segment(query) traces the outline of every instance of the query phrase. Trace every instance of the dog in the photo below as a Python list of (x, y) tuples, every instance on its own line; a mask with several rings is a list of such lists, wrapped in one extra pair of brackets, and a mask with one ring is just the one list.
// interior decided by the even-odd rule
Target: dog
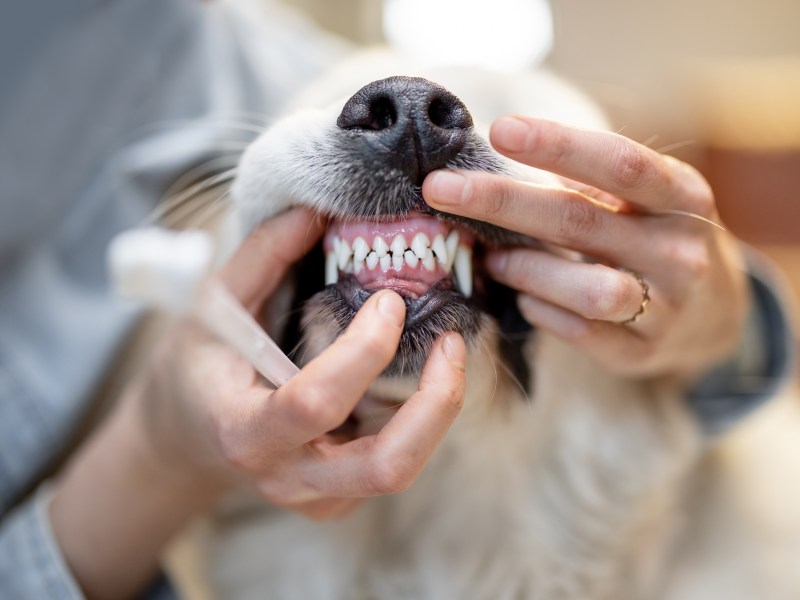
[(690, 499), (704, 460), (704, 438), (677, 388), (668, 382), (636, 381), (612, 375), (568, 345), (540, 331), (529, 330), (514, 309), (514, 293), (487, 279), (478, 260), (488, 247), (539, 243), (489, 224), (440, 213), (427, 206), (419, 193), (423, 177), (436, 168), (447, 167), (499, 173), (535, 183), (553, 182), (551, 175), (502, 157), (488, 144), (485, 125), (498, 115), (519, 112), (593, 128), (607, 127), (601, 111), (574, 89), (546, 72), (514, 76), (470, 70), (413, 71), (381, 56), (369, 56), (330, 73), (297, 101), (298, 108), (268, 128), (243, 154), (231, 192), (233, 209), (244, 231), (294, 205), (305, 205), (327, 216), (330, 223), (322, 244), (297, 266), (288, 296), (299, 317), (276, 319), (286, 348), (296, 348), (295, 359), (304, 363), (330, 344), (344, 329), (370, 293), (387, 285), (404, 296), (408, 316), (396, 357), (350, 418), (361, 433), (379, 427), (416, 388), (419, 374), (434, 340), (445, 331), (459, 331), (469, 345), (465, 407), (441, 446), (413, 486), (403, 494), (372, 498), (343, 520), (320, 523), (241, 495), (227, 499), (194, 540), (202, 547), (201, 577), (214, 597), (238, 600), (269, 598), (315, 600), (418, 599), (623, 599), (691, 597), (680, 582), (679, 551), (691, 530)]

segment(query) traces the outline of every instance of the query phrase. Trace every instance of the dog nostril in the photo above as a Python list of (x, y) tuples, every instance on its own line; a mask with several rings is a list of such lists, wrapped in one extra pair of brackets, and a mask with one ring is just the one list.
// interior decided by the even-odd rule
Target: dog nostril
[(437, 97), (432, 100), (428, 109), (428, 117), (431, 123), (436, 126), (445, 129), (464, 129), (470, 127), (472, 123), (469, 114), (460, 102), (454, 102), (448, 99)]
[(390, 98), (386, 97), (378, 97), (370, 104), (369, 111), (372, 118), (369, 123), (365, 125), (364, 129), (379, 130), (388, 128), (397, 122), (397, 110)]

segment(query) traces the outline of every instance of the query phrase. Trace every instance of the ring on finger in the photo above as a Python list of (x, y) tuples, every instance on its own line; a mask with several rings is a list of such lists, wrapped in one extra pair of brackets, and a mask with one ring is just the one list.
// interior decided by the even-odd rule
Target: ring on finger
[(629, 325), (637, 322), (646, 312), (651, 300), (649, 293), (649, 285), (639, 274), (624, 268), (619, 268), (620, 271), (630, 274), (635, 278), (641, 289), (642, 295), (642, 299), (639, 308), (633, 316), (616, 324), (620, 325)]

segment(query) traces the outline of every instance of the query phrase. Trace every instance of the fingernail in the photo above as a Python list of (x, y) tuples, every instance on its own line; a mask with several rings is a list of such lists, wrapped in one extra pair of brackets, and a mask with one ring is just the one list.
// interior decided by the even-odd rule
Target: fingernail
[(467, 182), (467, 178), (462, 174), (451, 170), (444, 169), (435, 171), (428, 176), (428, 196), (426, 199), (440, 205), (457, 205), (463, 203), (464, 192)]
[(493, 274), (501, 275), (506, 272), (508, 261), (508, 254), (505, 252), (491, 252), (487, 258), (486, 262), (488, 270)]
[(380, 314), (386, 317), (398, 326), (403, 326), (405, 321), (405, 303), (397, 293), (389, 291), (380, 292), (377, 302), (377, 308)]
[(528, 146), (528, 141), (531, 130), (530, 124), (516, 117), (502, 117), (494, 122), (491, 129), (491, 134), (490, 138), (492, 143), (497, 149), (509, 152), (518, 153), (526, 150)]
[(446, 358), (451, 365), (458, 370), (464, 372), (465, 370), (466, 350), (463, 338), (457, 334), (453, 333), (448, 333), (442, 341), (442, 349)]

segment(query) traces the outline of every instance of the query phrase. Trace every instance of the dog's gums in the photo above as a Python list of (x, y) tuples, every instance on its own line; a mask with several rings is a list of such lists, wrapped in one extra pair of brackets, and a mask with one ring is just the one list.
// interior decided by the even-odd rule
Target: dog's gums
[(448, 226), (439, 220), (416, 212), (404, 219), (367, 222), (334, 222), (328, 230), (324, 243), (326, 258), (325, 285), (336, 284), (343, 275), (352, 273), (363, 288), (372, 291), (383, 288), (393, 289), (406, 298), (417, 299), (441, 280), (452, 277), (458, 291), (468, 299), (472, 293), (472, 245), (470, 233)]

